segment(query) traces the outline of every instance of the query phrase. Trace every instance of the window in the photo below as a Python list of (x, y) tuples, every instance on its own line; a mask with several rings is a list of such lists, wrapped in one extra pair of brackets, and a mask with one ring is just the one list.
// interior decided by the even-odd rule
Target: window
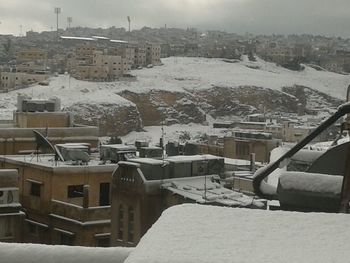
[(73, 244), (73, 236), (65, 233), (63, 233), (61, 231), (60, 236), (60, 245), (65, 245), (72, 246)]
[(101, 237), (97, 239), (97, 246), (100, 247), (110, 247), (110, 238), (108, 237)]
[(31, 182), (30, 185), (30, 195), (40, 197), (41, 195), (41, 184), (39, 183)]
[(13, 218), (9, 217), (0, 217), (0, 238), (9, 238), (13, 236), (12, 230), (13, 228)]
[(106, 206), (110, 205), (110, 183), (100, 183), (100, 190), (99, 205), (102, 206)]
[(130, 206), (128, 209), (128, 242), (133, 242), (134, 240), (134, 211), (133, 207)]
[(38, 236), (39, 234), (39, 232), (38, 225), (36, 225), (32, 223), (29, 223), (28, 221), (28, 233), (33, 236)]
[(83, 185), (70, 185), (72, 186), (68, 186), (68, 198), (76, 198), (83, 197)]
[(118, 216), (118, 239), (123, 240), (123, 224), (124, 224), (123, 220), (124, 216), (123, 206), (122, 203), (119, 207)]

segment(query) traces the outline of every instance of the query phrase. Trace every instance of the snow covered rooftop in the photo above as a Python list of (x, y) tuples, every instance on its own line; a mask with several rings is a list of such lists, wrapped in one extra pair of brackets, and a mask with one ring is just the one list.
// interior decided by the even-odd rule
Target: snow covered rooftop
[(92, 156), (91, 160), (87, 164), (81, 165), (74, 165), (72, 161), (65, 161), (67, 162), (57, 161), (56, 163), (54, 154), (40, 154), (39, 156), (27, 155), (0, 155), (0, 160), (10, 163), (36, 167), (40, 169), (51, 169), (57, 172), (69, 170), (74, 171), (83, 170), (88, 168), (91, 171), (101, 171), (99, 172), (107, 171), (112, 171), (116, 168), (116, 164), (101, 164), (99, 158)]
[(111, 41), (110, 39), (110, 42), (117, 43), (128, 43), (128, 41), (120, 40), (116, 40), (112, 39)]
[(167, 161), (176, 162), (184, 162), (201, 161), (205, 161), (218, 159), (223, 158), (218, 156), (207, 154), (203, 154), (205, 155), (187, 155), (189, 156), (184, 155), (180, 155), (168, 157), (166, 159)]
[(102, 40), (110, 40), (110, 38), (101, 36), (92, 36), (93, 39)]
[(81, 37), (65, 36), (60, 36), (61, 39), (68, 40), (75, 40), (90, 41), (94, 41), (97, 39), (85, 37)]
[(248, 196), (238, 192), (225, 188), (219, 184), (211, 181), (211, 176), (196, 176), (198, 177), (183, 178), (176, 180), (170, 180), (162, 185), (162, 188), (166, 189), (171, 192), (198, 203), (204, 204), (205, 203), (211, 204), (215, 204), (227, 206), (233, 206), (246, 207), (252, 205), (256, 207), (263, 207), (264, 204), (258, 201), (254, 200), (254, 197)]
[(229, 208), (188, 204), (173, 207), (165, 211), (159, 219), (141, 240), (136, 248), (124, 262), (128, 263), (159, 262), (165, 263), (196, 262), (268, 263), (315, 263), (348, 262), (350, 255), (348, 248), (348, 241), (350, 237), (350, 225), (349, 214), (304, 213), (245, 209), (241, 208)]
[(97, 262), (110, 263), (122, 263), (133, 249), (131, 248), (118, 247), (110, 248), (106, 248), (69, 246), (53, 246), (34, 244), (24, 244), (4, 243), (0, 243), (1, 263), (24, 263), (22, 262), (30, 263), (52, 262), (59, 263), (93, 263)]

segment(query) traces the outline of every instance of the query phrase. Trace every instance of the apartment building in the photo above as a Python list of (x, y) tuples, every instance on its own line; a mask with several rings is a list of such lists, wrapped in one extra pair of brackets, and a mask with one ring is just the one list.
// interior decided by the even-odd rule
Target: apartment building
[(109, 81), (117, 79), (124, 76), (128, 74), (131, 68), (129, 61), (131, 61), (130, 55), (132, 55), (131, 51), (126, 52), (127, 57), (123, 57), (119, 55), (113, 55), (109, 54), (108, 50), (103, 51), (97, 49), (97, 47), (92, 44), (77, 45), (74, 57), (70, 59), (68, 63), (73, 76), (79, 79), (83, 80), (104, 81)]
[(271, 134), (262, 132), (254, 131), (236, 130), (232, 132), (232, 136), (224, 138), (224, 156), (235, 159), (241, 159), (250, 160), (250, 153), (255, 153), (255, 157), (258, 162), (269, 162), (269, 159), (271, 150), (281, 145), (283, 140), (279, 139), (274, 139)]
[(154, 65), (160, 65), (161, 63), (160, 56), (161, 58), (161, 48), (159, 44), (147, 44), (146, 47), (146, 64), (149, 65), (149, 64)]
[(135, 60), (134, 58), (135, 64), (135, 68), (143, 67), (147, 66), (146, 53), (146, 47), (141, 45), (139, 45), (135, 47)]
[[(19, 199), (26, 214), (22, 234), (23, 242), (36, 243), (69, 245), (92, 246), (109, 246), (110, 232), (110, 185), (112, 172), (116, 166), (112, 164), (100, 165), (98, 160), (94, 159), (83, 165), (74, 160), (64, 162), (55, 160), (55, 155), (49, 154), (41, 154), (37, 156), (30, 156), (16, 155), (0, 156), (0, 167), (4, 169), (17, 169), (19, 174)], [(62, 145), (60, 146), (76, 151), (77, 147), (85, 147), (81, 145), (75, 144)]]
[(214, 180), (220, 179), (219, 175), (223, 173), (224, 165), (224, 158), (210, 155), (198, 155), (194, 156), (175, 156), (160, 160), (145, 158), (130, 159), (127, 162), (123, 161), (119, 162), (113, 174), (111, 193), (111, 212), (112, 216), (111, 229), (111, 246), (135, 246), (141, 238), (158, 218), (165, 209), (176, 204), (189, 203), (195, 203), (225, 206), (258, 207), (259, 205), (252, 198), (223, 187)]
[(0, 91), (6, 92), (20, 88), (22, 88), (35, 83), (45, 82), (49, 76), (46, 66), (47, 60), (47, 52), (43, 50), (35, 48), (18, 51), (16, 57), (16, 69), (9, 70), (0, 72)]
[(61, 112), (60, 103), (59, 99), (55, 98), (47, 100), (34, 100), (21, 94), (17, 99), (17, 110), (13, 116), (13, 120), (9, 121), (0, 121), (0, 154), (5, 154), (9, 155), (30, 153), (36, 151), (36, 142), (33, 130), (37, 130), (46, 135), (49, 140), (53, 143), (65, 143), (74, 142), (87, 143), (91, 145), (91, 148), (97, 148), (99, 140), (98, 139), (98, 127), (78, 125), (74, 123), (74, 117), (68, 112)]
[(15, 242), (17, 243), (22, 241), (22, 225), (25, 215), (21, 210), (21, 205), (19, 201), (19, 177), (17, 169), (0, 169), (0, 242)]
[[(5, 92), (25, 87), (32, 84), (47, 81), (49, 75), (45, 74), (30, 73), (20, 72), (0, 72), (0, 91)], [(25, 68), (27, 69), (22, 71), (31, 71), (34, 69), (30, 68)]]
[(129, 68), (129, 71), (131, 68), (135, 68), (135, 47), (134, 47), (130, 45), (121, 45), (119, 46), (114, 48), (110, 48), (108, 51), (108, 54), (114, 56), (120, 56), (128, 64)]
[(29, 48), (31, 49), (21, 50), (16, 54), (16, 59), (17, 63), (30, 62), (36, 62), (45, 63), (45, 62), (47, 59), (47, 52), (41, 49), (37, 48)]

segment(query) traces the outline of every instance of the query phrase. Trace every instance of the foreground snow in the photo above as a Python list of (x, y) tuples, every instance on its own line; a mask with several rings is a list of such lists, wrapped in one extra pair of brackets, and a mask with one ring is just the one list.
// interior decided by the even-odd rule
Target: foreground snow
[(131, 73), (137, 76), (137, 81), (95, 82), (80, 81), (65, 75), (51, 78), (49, 86), (43, 86), (35, 85), (31, 87), (14, 91), (4, 94), (0, 94), (0, 119), (12, 117), (12, 112), (16, 107), (16, 93), (24, 93), (35, 98), (41, 98), (46, 99), (53, 96), (61, 98), (63, 107), (68, 107), (78, 102), (89, 103), (107, 103), (128, 104), (132, 103), (124, 99), (117, 94), (125, 89), (134, 92), (147, 92), (153, 89), (161, 90), (185, 92), (190, 92), (197, 89), (207, 89), (214, 86), (233, 87), (245, 85), (252, 85), (260, 87), (275, 89), (280, 89), (285, 86), (302, 85), (321, 91), (338, 98), (345, 98), (346, 88), (350, 79), (349, 75), (343, 75), (322, 71), (317, 71), (307, 66), (304, 71), (299, 72), (291, 71), (259, 59), (255, 62), (246, 61), (234, 63), (227, 63), (219, 59), (193, 58), (178, 58), (170, 57), (161, 60), (165, 65), (148, 69), (135, 70)]
[(70, 246), (53, 246), (34, 244), (24, 244), (4, 243), (0, 243), (0, 263), (39, 263), (43, 262), (66, 263), (93, 263), (97, 262), (110, 263), (122, 263), (132, 250), (132, 248), (125, 248), (121, 247), (115, 248), (98, 248)]
[(306, 213), (258, 210), (253, 210), (238, 208), (228, 208), (198, 205), (179, 205), (166, 210), (155, 224), (142, 239), (136, 248), (125, 261), (126, 263), (151, 262), (173, 263), (178, 262), (203, 262), (276, 263), (313, 263), (348, 262), (350, 255), (347, 244), (350, 237), (350, 224), (349, 215), (343, 214)]

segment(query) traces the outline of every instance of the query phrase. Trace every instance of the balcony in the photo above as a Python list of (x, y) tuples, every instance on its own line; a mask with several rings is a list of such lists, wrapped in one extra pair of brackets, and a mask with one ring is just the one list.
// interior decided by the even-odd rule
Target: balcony
[(60, 201), (56, 200), (51, 200), (51, 214), (58, 216), (63, 217), (84, 223), (85, 222), (105, 220), (110, 220), (111, 218), (110, 206), (106, 206), (92, 207), (85, 208), (81, 206)]

